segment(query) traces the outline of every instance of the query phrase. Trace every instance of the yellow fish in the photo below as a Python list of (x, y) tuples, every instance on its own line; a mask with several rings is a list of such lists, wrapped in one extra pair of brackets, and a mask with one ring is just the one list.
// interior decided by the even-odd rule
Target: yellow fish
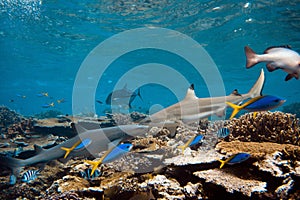
[(63, 147), (61, 147), (61, 149), (66, 151), (64, 158), (68, 158), (67, 157), (71, 152), (72, 151), (81, 143), (81, 140), (80, 140), (74, 144), (71, 148)]

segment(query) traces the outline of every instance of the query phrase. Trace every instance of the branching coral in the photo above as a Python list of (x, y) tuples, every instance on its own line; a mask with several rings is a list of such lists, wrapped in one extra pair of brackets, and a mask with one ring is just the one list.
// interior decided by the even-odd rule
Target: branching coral
[(226, 139), (229, 141), (237, 140), (241, 141), (266, 142), (282, 143), (289, 144), (300, 145), (300, 136), (299, 119), (296, 118), (296, 116), (288, 113), (276, 112), (259, 112), (255, 118), (252, 113), (248, 113), (240, 117), (241, 118), (231, 120), (228, 126), (231, 130), (231, 135)]

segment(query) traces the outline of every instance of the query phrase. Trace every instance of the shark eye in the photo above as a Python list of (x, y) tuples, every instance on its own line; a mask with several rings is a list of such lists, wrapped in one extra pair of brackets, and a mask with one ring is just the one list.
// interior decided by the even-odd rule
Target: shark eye
[(279, 99), (277, 99), (273, 101), (278, 102), (279, 102)]

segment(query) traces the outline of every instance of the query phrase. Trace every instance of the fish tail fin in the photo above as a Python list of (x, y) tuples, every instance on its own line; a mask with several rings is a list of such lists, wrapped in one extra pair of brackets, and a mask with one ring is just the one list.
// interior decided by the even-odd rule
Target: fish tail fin
[(258, 63), (258, 61), (256, 57), (257, 57), (257, 55), (249, 46), (245, 46), (244, 49), (246, 56), (246, 67), (247, 69), (252, 67)]
[(220, 159), (219, 161), (221, 162), (220, 169), (226, 164), (226, 161)]
[(66, 151), (64, 158), (68, 158), (67, 157), (73, 149), (71, 148), (61, 147), (62, 150)]
[(226, 102), (226, 104), (230, 106), (230, 107), (234, 109), (230, 117), (231, 120), (243, 107), (232, 103), (230, 102)]
[(93, 175), (97, 168), (101, 163), (100, 161), (94, 161), (86, 160), (85, 162), (91, 165), (92, 165), (92, 170), (90, 176), (92, 176)]
[(186, 148), (186, 146), (182, 145), (184, 146), (178, 146), (177, 148), (181, 149), (183, 155)]
[(261, 69), (261, 72), (259, 77), (256, 82), (253, 86), (245, 96), (245, 98), (253, 98), (258, 96), (262, 96), (262, 91), (264, 86), (265, 78), (263, 69)]

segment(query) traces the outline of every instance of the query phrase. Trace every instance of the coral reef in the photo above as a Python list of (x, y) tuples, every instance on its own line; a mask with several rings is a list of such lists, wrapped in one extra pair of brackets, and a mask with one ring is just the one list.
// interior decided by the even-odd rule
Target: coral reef
[[(0, 172), (0, 189), (4, 192), (0, 195), (0, 199), (16, 198), (39, 199), (151, 199), (294, 199), (300, 199), (300, 156), (299, 133), (299, 122), (294, 115), (278, 112), (260, 112), (255, 119), (252, 113), (245, 114), (238, 119), (227, 121), (203, 122), (186, 125), (182, 123), (176, 130), (176, 135), (172, 135), (168, 129), (154, 127), (149, 130), (145, 137), (136, 137), (131, 140), (134, 147), (129, 154), (113, 162), (100, 166), (101, 175), (91, 180), (86, 180), (79, 173), (91, 166), (84, 162), (85, 158), (81, 157), (73, 158), (63, 163), (56, 161), (51, 162), (46, 165), (38, 178), (31, 183), (21, 183), (19, 175), (16, 185), (8, 185), (10, 173), (6, 168)], [(49, 132), (58, 131), (57, 127), (66, 127), (74, 132), (74, 123), (90, 129), (109, 126), (117, 124), (132, 123), (145, 117), (137, 113), (133, 113), (128, 115), (120, 114), (97, 118), (93, 117), (65, 116), (69, 120), (59, 121), (62, 117), (39, 120), (35, 119), (22, 119), (31, 121), (30, 131), (36, 131), (42, 137), (27, 137), (24, 132), (9, 136), (11, 140), (1, 138), (1, 143), (9, 142), (10, 147), (1, 148), (3, 154), (8, 149), (14, 149), (19, 141), (27, 144), (24, 150), (33, 151), (33, 143), (42, 146), (58, 144), (66, 139), (68, 135), (64, 132), (64, 136), (50, 136), (42, 130), (38, 130), (36, 126), (47, 127)], [(225, 165), (221, 170), (219, 160), (241, 152), (252, 154), (250, 158), (244, 162), (234, 165)], [(178, 147), (185, 144), (189, 139), (198, 134), (204, 134), (204, 141), (193, 147), (187, 147), (183, 153)], [(218, 138), (216, 132), (223, 127), (227, 127), (232, 131), (228, 138)], [(38, 166), (28, 166), (23, 170), (34, 169)], [(99, 152), (100, 158), (104, 152)], [(10, 126), (21, 123), (17, 122)], [(63, 129), (60, 130), (63, 135)]]
[(219, 185), (225, 188), (228, 192), (232, 193), (236, 192), (240, 192), (245, 195), (250, 197), (254, 193), (259, 192), (257, 193), (262, 193), (267, 191), (266, 186), (267, 186), (266, 182), (263, 182), (256, 180), (243, 179), (241, 178), (226, 172), (225, 170), (215, 169), (211, 169), (209, 170), (197, 172), (194, 172), (195, 175), (209, 183), (213, 183), (217, 185)]
[(17, 123), (21, 121), (21, 116), (15, 112), (4, 106), (0, 106), (0, 126), (2, 127), (6, 127), (12, 124)]
[(57, 110), (48, 110), (44, 112), (42, 112), (33, 116), (35, 118), (40, 119), (55, 118), (58, 116), (64, 114)]
[(226, 141), (231, 141), (236, 140), (243, 141), (266, 142), (271, 142), (283, 144), (283, 143), (288, 144), (300, 145), (300, 136), (299, 119), (296, 118), (296, 116), (288, 113), (276, 112), (259, 112), (256, 117), (253, 117), (253, 113), (248, 113), (244, 115), (237, 119), (232, 119), (228, 125), (226, 126), (230, 128), (231, 133), (227, 139), (226, 137)]

